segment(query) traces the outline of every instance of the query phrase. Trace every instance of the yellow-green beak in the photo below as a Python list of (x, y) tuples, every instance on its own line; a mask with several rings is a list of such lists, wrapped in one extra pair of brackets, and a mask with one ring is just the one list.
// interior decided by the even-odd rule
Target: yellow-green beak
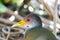
[(22, 20), (18, 22), (11, 27), (14, 27), (19, 26), (20, 27), (25, 25), (26, 23), (26, 21), (24, 20)]

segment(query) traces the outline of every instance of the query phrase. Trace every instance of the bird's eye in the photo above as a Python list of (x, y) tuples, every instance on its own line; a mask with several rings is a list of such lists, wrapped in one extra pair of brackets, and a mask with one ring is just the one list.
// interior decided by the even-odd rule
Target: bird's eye
[(29, 18), (27, 18), (26, 21), (29, 22), (32, 20)]

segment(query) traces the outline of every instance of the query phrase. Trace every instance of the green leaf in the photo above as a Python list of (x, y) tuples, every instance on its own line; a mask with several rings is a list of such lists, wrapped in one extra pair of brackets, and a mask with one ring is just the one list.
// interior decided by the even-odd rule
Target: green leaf
[(7, 8), (1, 3), (0, 4), (0, 13), (2, 13), (6, 12)]
[(18, 3), (19, 0), (12, 0), (13, 3)]

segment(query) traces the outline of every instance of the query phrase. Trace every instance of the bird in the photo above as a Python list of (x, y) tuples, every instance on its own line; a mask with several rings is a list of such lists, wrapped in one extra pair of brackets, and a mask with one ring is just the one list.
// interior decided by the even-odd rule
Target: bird
[[(34, 28), (35, 26), (39, 26), (42, 27), (42, 22), (41, 20), (40, 17), (38, 17), (38, 15), (35, 14), (33, 14), (32, 13), (26, 16), (26, 17), (24, 18), (24, 20), (19, 21), (19, 22), (15, 23), (14, 25), (12, 25), (12, 27), (16, 27), (17, 26), (17, 27), (22, 27), (22, 28), (24, 27), (25, 28), (27, 29), (30, 28), (31, 29), (31, 28)], [(24, 26), (22, 27), (22, 26)], [(32, 25), (32, 26), (31, 25)]]
[[(35, 14), (31, 14), (27, 15), (25, 19), (29, 19), (27, 20), (28, 22), (31, 17), (31, 21), (28, 23), (27, 24), (28, 27), (30, 24), (30, 28), (27, 29), (25, 33), (25, 40), (57, 40), (53, 33), (50, 31), (42, 27), (42, 22), (39, 16)], [(34, 25), (33, 23), (34, 21)]]
[[(42, 27), (42, 21), (41, 18), (37, 15), (32, 13), (27, 15), (24, 20), (25, 20), (25, 25), (23, 26), (22, 27), (24, 27), (25, 28), (24, 38), (25, 40), (57, 40), (54, 34), (50, 31), (49, 30)], [(21, 27), (21, 26), (20, 27)]]
[(27, 31), (26, 30), (25, 39), (26, 40), (57, 40), (53, 33), (50, 31), (44, 28), (33, 28), (35, 29), (31, 29)]

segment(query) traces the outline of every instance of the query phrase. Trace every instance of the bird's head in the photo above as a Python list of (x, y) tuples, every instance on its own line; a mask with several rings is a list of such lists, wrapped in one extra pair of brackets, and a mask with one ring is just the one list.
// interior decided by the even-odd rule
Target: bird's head
[(19, 24), (16, 26), (19, 26), (25, 28), (31, 28), (38, 27), (42, 27), (42, 22), (39, 16), (35, 14), (30, 14), (26, 16), (24, 20), (22, 20), (16, 24)]

